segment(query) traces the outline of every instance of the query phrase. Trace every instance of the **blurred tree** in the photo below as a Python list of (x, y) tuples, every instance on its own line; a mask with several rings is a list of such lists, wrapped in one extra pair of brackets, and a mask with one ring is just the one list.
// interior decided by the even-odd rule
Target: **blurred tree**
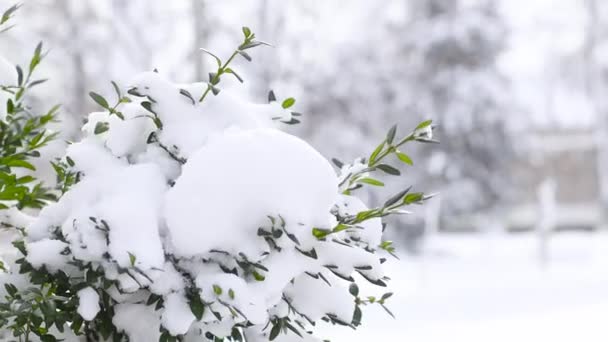
[(435, 182), (442, 190), (443, 214), (453, 214), (490, 209), (509, 195), (510, 184), (509, 173), (510, 163), (515, 156), (512, 146), (509, 123), (514, 120), (514, 105), (508, 95), (508, 83), (497, 68), (496, 62), (505, 47), (506, 29), (497, 9), (496, 1), (486, 0), (466, 3), (452, 0), (408, 0), (411, 20), (402, 31), (405, 51), (407, 56), (402, 65), (402, 74), (410, 83), (410, 101), (406, 111), (431, 116), (439, 125), (436, 135), (449, 143), (441, 144), (429, 161), (430, 170), (435, 174)]

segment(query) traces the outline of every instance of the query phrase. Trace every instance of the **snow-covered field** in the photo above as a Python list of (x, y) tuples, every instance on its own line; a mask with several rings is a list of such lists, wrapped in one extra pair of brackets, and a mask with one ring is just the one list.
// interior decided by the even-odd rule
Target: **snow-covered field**
[(528, 341), (608, 341), (608, 235), (604, 233), (561, 233), (552, 237), (549, 246), (549, 262), (542, 268), (538, 255), (538, 239), (534, 234), (502, 235), (490, 234), (477, 236), (463, 235), (445, 235), (434, 237), (427, 245), (427, 254), (422, 257), (403, 256), (401, 261), (392, 262), (387, 267), (388, 275), (394, 277), (391, 286), (395, 293), (388, 305), (397, 317), (395, 321), (379, 308), (368, 308), (362, 327), (356, 332), (349, 329), (329, 329), (325, 335), (333, 341), (465, 341), (469, 342)]

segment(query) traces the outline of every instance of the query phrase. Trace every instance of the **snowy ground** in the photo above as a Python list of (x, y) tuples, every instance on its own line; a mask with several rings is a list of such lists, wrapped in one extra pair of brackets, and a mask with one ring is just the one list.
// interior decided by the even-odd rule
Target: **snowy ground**
[(364, 320), (364, 326), (356, 332), (342, 329), (331, 329), (325, 336), (335, 341), (465, 341), (469, 342), (532, 341), (608, 341), (608, 327), (605, 322), (608, 314), (608, 234), (588, 233), (562, 233), (553, 237), (550, 243), (550, 262), (543, 268), (538, 257), (538, 240), (534, 234), (465, 236), (461, 235), (438, 236), (428, 243), (427, 256), (414, 258), (405, 256), (401, 260), (387, 265), (387, 271), (393, 278), (391, 287), (396, 294), (388, 304), (398, 318), (394, 320), (380, 310), (368, 310)]

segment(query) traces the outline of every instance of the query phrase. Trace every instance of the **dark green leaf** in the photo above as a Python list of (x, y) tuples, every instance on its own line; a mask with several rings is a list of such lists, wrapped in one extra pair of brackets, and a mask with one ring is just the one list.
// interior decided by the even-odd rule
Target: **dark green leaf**
[(97, 122), (94, 129), (94, 134), (98, 135), (99, 134), (103, 133), (109, 130), (109, 124), (106, 122), (99, 121), (101, 122)]
[(110, 108), (108, 103), (104, 97), (94, 92), (89, 92), (89, 96), (98, 104), (105, 109), (107, 109), (109, 110)]
[(388, 174), (397, 176), (400, 175), (400, 171), (397, 169), (389, 165), (385, 164), (381, 164), (376, 166), (379, 169)]
[(396, 123), (395, 125), (391, 127), (387, 134), (386, 140), (387, 144), (391, 145), (393, 141), (396, 134), (397, 127)]

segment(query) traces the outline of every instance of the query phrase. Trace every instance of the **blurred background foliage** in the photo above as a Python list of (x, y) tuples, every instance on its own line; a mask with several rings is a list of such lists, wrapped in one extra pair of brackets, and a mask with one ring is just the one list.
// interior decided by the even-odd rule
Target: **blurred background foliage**
[[(109, 79), (126, 86), (134, 74), (155, 68), (177, 82), (205, 81), (215, 62), (198, 49), (203, 47), (225, 57), (239, 39), (241, 25), (247, 25), (275, 47), (255, 50), (253, 63), (237, 61), (246, 81), (244, 87), (232, 80), (222, 85), (247, 94), (254, 101), (265, 102), (268, 91), (273, 88), (279, 98), (295, 96), (299, 112), (304, 112), (303, 124), (289, 129), (308, 140), (328, 158), (340, 156), (347, 160), (367, 152), (395, 122), (406, 131), (423, 119), (433, 119), (437, 125), (435, 136), (444, 143), (406, 151), (417, 164), (403, 169), (409, 177), (387, 183), (386, 196), (392, 193), (391, 188), (417, 184), (420, 188), (441, 193), (440, 200), (404, 220), (398, 234), (415, 250), (417, 238), (436, 231), (531, 230), (541, 221), (544, 205), (537, 191), (548, 181), (556, 184), (543, 201), (558, 204), (555, 229), (597, 229), (603, 226), (606, 192), (606, 104), (604, 98), (608, 61), (605, 15), (607, 5), (598, 0), (552, 2), (544, 0), (528, 4), (522, 1), (492, 0), (438, 0), (334, 1), (314, 0), (206, 1), (116, 0), (94, 1), (68, 0), (25, 0), (15, 27), (2, 37), (0, 49), (13, 63), (24, 59), (40, 39), (51, 49), (42, 72), (53, 81), (37, 90), (33, 103), (64, 103), (63, 125), (69, 138), (78, 138), (77, 126), (95, 106), (86, 94), (91, 90), (111, 94)], [(368, 198), (370, 204), (378, 203), (384, 198)]]

